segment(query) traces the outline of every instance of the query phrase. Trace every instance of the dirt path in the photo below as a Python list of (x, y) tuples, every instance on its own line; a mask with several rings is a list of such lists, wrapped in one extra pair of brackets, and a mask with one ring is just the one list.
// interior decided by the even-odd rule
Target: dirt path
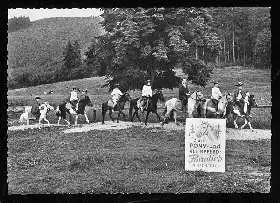
[[(126, 129), (134, 126), (146, 128), (151, 128), (152, 133), (153, 132), (168, 131), (178, 130), (176, 131), (184, 131), (184, 126), (182, 125), (177, 126), (176, 124), (172, 123), (167, 124), (162, 127), (159, 123), (149, 123), (147, 127), (144, 124), (136, 122), (132, 123), (133, 122), (126, 122), (120, 121), (119, 123), (108, 121), (103, 125), (100, 122), (96, 123), (88, 124), (84, 124), (77, 126), (70, 126), (72, 127), (63, 131), (65, 133), (69, 133), (86, 132), (94, 130), (115, 130)], [(255, 130), (245, 129), (234, 129), (228, 128), (226, 132), (226, 139), (229, 140), (250, 140), (267, 139), (271, 139), (271, 130), (253, 129)], [(7, 129), (9, 130), (25, 130), (30, 129), (39, 128), (39, 124), (34, 124), (36, 125), (30, 125), (11, 126)], [(43, 124), (42, 128), (47, 127), (49, 126)], [(53, 126), (57, 126), (59, 125), (53, 124), (50, 125)]]

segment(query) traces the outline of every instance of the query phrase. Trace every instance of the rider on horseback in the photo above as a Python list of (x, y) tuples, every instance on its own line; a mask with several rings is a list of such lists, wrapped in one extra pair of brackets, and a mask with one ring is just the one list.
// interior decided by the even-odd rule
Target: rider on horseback
[(212, 94), (211, 98), (214, 105), (215, 105), (216, 113), (216, 114), (220, 114), (218, 112), (218, 105), (219, 101), (222, 97), (222, 94), (218, 86), (219, 85), (218, 82), (216, 82), (215, 80), (214, 85), (212, 89)]
[(150, 80), (147, 80), (147, 81), (146, 85), (143, 86), (142, 91), (142, 96), (141, 107), (140, 109), (143, 113), (144, 109), (146, 109), (148, 106), (149, 100), (151, 99), (152, 95), (152, 90)]
[(243, 84), (242, 82), (238, 82), (238, 84), (234, 85), (238, 87), (238, 89), (234, 92), (233, 99), (234, 104), (235, 104), (239, 107), (240, 111), (240, 114), (244, 114), (244, 110), (243, 109), (244, 103), (245, 93), (242, 89)]
[(123, 94), (119, 88), (121, 86), (117, 83), (116, 85), (115, 83), (115, 88), (113, 90), (111, 94), (112, 98), (112, 102), (113, 102), (112, 106), (113, 108), (112, 110), (113, 112), (116, 105), (120, 98)]
[(73, 89), (70, 93), (70, 100), (69, 98), (71, 105), (72, 105), (75, 110), (76, 108), (76, 106), (78, 102), (79, 97), (78, 99), (78, 88), (74, 87), (73, 86)]

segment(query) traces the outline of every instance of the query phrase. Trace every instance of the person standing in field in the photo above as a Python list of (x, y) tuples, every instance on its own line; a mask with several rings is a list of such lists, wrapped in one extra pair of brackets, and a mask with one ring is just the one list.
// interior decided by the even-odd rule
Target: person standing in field
[(182, 110), (185, 114), (186, 113), (188, 102), (188, 98), (190, 94), (188, 87), (187, 81), (188, 80), (184, 78), (181, 83), (179, 87), (179, 100), (181, 101), (182, 105)]
[(35, 97), (35, 102), (33, 102), (31, 110), (31, 114), (35, 116), (36, 119), (39, 118), (40, 114), (40, 110), (39, 107), (41, 106), (42, 102), (41, 98), (38, 96)]
[(216, 112), (217, 115), (218, 113), (218, 105), (219, 101), (222, 97), (222, 94), (219, 88), (219, 86), (218, 82), (214, 82), (214, 85), (212, 89), (212, 93), (211, 97), (212, 101), (215, 106)]
[(116, 107), (117, 103), (118, 102), (120, 98), (123, 94), (120, 89), (119, 90), (120, 85), (118, 82), (116, 85), (115, 83), (115, 88), (113, 90), (111, 94), (112, 98), (112, 104), (113, 102), (112, 106), (113, 110), (112, 108), (113, 112), (115, 107)]
[(146, 109), (148, 107), (149, 101), (150, 101), (152, 97), (152, 93), (151, 82), (150, 80), (147, 80), (146, 84), (143, 86), (142, 91), (142, 98), (140, 110), (143, 112), (145, 108)]

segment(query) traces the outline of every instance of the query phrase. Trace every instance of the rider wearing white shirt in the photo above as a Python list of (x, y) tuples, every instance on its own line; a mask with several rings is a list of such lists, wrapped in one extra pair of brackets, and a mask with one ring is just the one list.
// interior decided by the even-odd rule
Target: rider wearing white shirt
[(222, 94), (218, 86), (218, 82), (214, 82), (214, 85), (212, 89), (212, 95), (211, 97), (212, 101), (214, 104), (216, 108), (216, 112), (218, 112), (218, 103), (220, 99), (222, 96)]
[(74, 87), (72, 91), (70, 93), (70, 103), (75, 107), (78, 101), (78, 91), (76, 87)]
[(143, 109), (147, 107), (148, 103), (148, 101), (152, 96), (152, 90), (150, 80), (147, 80), (147, 84), (143, 86), (142, 91), (142, 103), (141, 107), (142, 107), (141, 111), (143, 111)]
[(119, 88), (119, 84), (116, 84), (115, 87), (112, 92), (111, 95), (112, 96), (113, 108), (115, 107), (118, 101), (123, 94)]

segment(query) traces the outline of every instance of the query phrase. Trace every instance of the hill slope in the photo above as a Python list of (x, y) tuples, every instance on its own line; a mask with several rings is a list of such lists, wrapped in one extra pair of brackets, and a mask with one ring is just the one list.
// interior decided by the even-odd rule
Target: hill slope
[(25, 71), (40, 71), (40, 69), (54, 66), (62, 60), (63, 49), (65, 46), (68, 40), (75, 41), (73, 40), (78, 40), (81, 46), (82, 53), (87, 49), (93, 37), (101, 35), (105, 32), (99, 23), (103, 19), (100, 17), (91, 17), (77, 18), (61, 17), (59, 18), (51, 18), (34, 21), (29, 28), (10, 33), (8, 35), (8, 69), (9, 79), (12, 79), (15, 74), (21, 70), (25, 69)]

